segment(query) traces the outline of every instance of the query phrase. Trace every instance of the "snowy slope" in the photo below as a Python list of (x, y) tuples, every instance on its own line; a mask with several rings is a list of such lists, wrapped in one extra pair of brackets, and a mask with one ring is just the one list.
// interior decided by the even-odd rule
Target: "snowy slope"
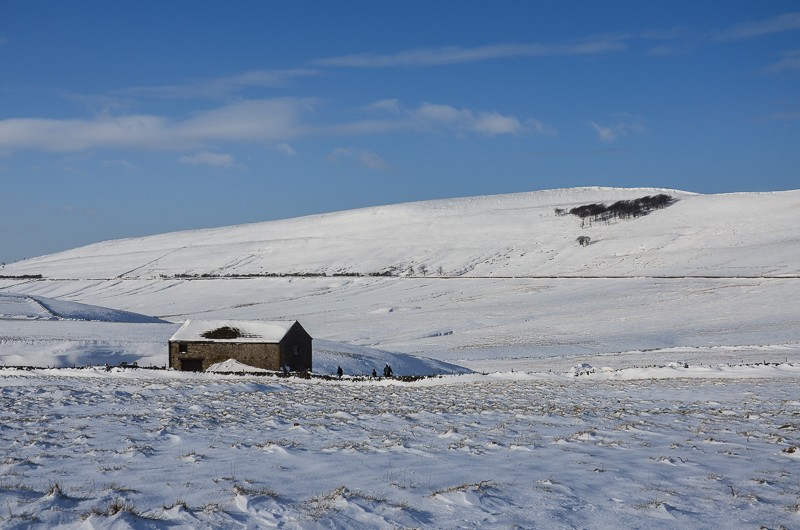
[(59, 320), (74, 320), (127, 323), (165, 323), (165, 321), (145, 315), (102, 307), (36, 296), (22, 295), (0, 292), (0, 319)]
[[(800, 191), (711, 195), (698, 195), (672, 190), (650, 189), (577, 188), (505, 195), (433, 201), (377, 207), (293, 219), (104, 242), (5, 266), (4, 275), (40, 274), (47, 278), (153, 278), (188, 274), (207, 275), (378, 273), (393, 270), (405, 275), (411, 266), (418, 276), (423, 265), (430, 275), (461, 276), (589, 276), (693, 275), (730, 276), (793, 275), (800, 273), (796, 252), (800, 237), (796, 227), (800, 202)], [(554, 209), (634, 198), (666, 192), (679, 200), (673, 205), (640, 218), (583, 228), (577, 216), (555, 216)], [(574, 242), (580, 235), (588, 235), (594, 243), (584, 248)]]
[[(800, 299), (800, 230), (800, 192), (695, 195), (665, 190), (584, 188), (398, 205), (274, 222), (107, 242), (6, 266), (2, 274), (43, 274), (48, 280), (0, 279), (2, 291), (123, 309), (178, 322), (188, 319), (298, 320), (316, 338), (432, 358), (479, 370), (565, 370), (577, 362), (622, 367), (675, 361), (702, 362), (784, 361), (800, 359), (800, 316), (793, 301)], [(582, 228), (578, 217), (556, 215), (553, 209), (641, 196), (665, 191), (680, 199), (675, 204), (640, 218)], [(272, 277), (189, 279), (179, 274), (249, 274), (259, 272), (378, 272), (392, 266), (414, 265), (415, 277)], [(581, 248), (574, 239), (588, 233), (594, 243)], [(418, 276), (420, 263), (427, 264), (428, 276)], [(434, 277), (440, 265), (444, 277)]]

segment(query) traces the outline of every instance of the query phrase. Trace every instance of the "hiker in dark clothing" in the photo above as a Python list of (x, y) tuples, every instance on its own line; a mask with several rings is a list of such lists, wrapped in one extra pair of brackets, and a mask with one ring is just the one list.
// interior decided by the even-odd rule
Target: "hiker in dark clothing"
[(337, 375), (339, 379), (341, 379), (343, 375), (343, 370), (341, 366), (338, 366), (337, 369)]
[(372, 370), (372, 378), (377, 377), (377, 373), (374, 367)]
[(392, 377), (393, 373), (392, 369), (388, 363), (387, 363), (384, 368), (383, 373), (384, 371), (384, 377), (388, 378)]

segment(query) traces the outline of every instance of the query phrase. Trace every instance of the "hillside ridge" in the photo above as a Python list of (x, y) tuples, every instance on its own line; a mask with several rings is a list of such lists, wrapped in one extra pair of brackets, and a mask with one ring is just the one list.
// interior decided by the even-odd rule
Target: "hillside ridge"
[[(800, 274), (795, 248), (800, 239), (793, 229), (800, 217), (800, 191), (705, 195), (667, 189), (584, 187), (404, 203), (255, 223), (166, 233), (142, 237), (111, 240), (7, 265), (0, 273), (4, 275), (40, 274), (45, 278), (76, 279), (134, 279), (275, 276), (353, 276), (618, 277), (680, 277), (684, 276), (739, 277), (788, 276)], [(674, 201), (667, 207), (636, 218), (586, 223), (574, 216), (556, 214), (556, 210), (591, 204), (630, 200), (667, 193)]]

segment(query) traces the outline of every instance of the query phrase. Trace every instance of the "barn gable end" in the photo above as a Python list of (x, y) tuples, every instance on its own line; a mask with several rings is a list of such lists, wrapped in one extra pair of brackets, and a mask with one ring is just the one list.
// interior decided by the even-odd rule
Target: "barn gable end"
[(285, 368), (294, 372), (312, 370), (312, 338), (297, 321), (212, 321), (188, 320), (172, 337), (169, 342), (169, 366), (175, 370), (192, 371), (203, 371), (214, 364), (232, 359), (247, 365), (268, 370), (279, 371)]

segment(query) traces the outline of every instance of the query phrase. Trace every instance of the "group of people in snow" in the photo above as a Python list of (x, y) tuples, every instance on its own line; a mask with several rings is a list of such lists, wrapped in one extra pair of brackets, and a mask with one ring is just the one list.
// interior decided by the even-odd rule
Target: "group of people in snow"
[[(390, 365), (388, 363), (384, 365), (383, 373), (383, 377), (388, 378), (393, 377), (393, 371)], [(337, 366), (337, 370), (336, 373), (338, 378), (341, 379), (343, 376), (344, 372), (341, 366)], [(376, 370), (373, 367), (371, 375), (373, 377), (378, 377)]]

